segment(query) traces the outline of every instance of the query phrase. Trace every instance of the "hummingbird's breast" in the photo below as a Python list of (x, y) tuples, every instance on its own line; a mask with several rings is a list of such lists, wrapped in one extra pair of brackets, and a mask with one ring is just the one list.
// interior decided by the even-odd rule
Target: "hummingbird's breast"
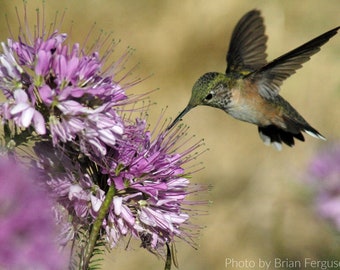
[(282, 119), (281, 115), (282, 115), (280, 108), (273, 102), (269, 100), (264, 99), (258, 92), (255, 86), (250, 84), (250, 82), (245, 82), (243, 81), (231, 88), (231, 96), (228, 105), (225, 110), (228, 114), (237, 119), (243, 121), (262, 126), (273, 124), (273, 123), (281, 125)]

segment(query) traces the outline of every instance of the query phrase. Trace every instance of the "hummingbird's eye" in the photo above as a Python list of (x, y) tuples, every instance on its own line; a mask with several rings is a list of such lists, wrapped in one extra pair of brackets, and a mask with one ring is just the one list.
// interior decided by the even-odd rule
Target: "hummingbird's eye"
[(212, 99), (213, 95), (213, 93), (210, 93), (205, 97), (206, 98), (204, 99), (208, 101)]

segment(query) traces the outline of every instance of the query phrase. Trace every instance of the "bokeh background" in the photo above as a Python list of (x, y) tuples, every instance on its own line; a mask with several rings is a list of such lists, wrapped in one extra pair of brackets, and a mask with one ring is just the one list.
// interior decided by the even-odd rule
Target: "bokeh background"
[[(340, 38), (339, 33), (296, 74), (284, 83), (281, 93), (309, 122), (327, 138), (327, 143), (307, 136), (305, 144), (298, 142), (294, 148), (285, 147), (281, 153), (264, 145), (259, 138), (256, 127), (233, 119), (221, 111), (206, 107), (195, 108), (183, 119), (190, 127), (190, 134), (195, 134), (197, 138), (203, 138), (209, 151), (199, 157), (198, 162), (203, 162), (205, 169), (196, 173), (191, 181), (214, 186), (207, 196), (214, 203), (208, 207), (208, 214), (200, 217), (195, 217), (194, 222), (206, 226), (197, 240), (199, 247), (197, 251), (182, 241), (177, 242), (177, 253), (180, 269), (225, 269), (225, 259), (229, 258), (242, 262), (261, 259), (274, 262), (275, 258), (304, 261), (305, 257), (320, 260), (340, 259), (340, 247), (338, 235), (330, 225), (316, 214), (313, 202), (313, 193), (306, 179), (306, 168), (309, 161), (319, 149), (340, 138)], [(340, 6), (338, 0), (262, 1), (229, 0), (189, 1), (129, 0), (60, 0), (56, 1), (46, 1), (45, 10), (47, 21), (53, 20), (56, 11), (66, 11), (63, 27), (64, 32), (72, 28), (71, 41), (82, 42), (95, 22), (97, 32), (101, 29), (112, 33), (117, 40), (121, 40), (111, 59), (116, 59), (129, 47), (136, 49), (127, 66), (139, 63), (131, 78), (150, 77), (131, 89), (129, 93), (141, 93), (158, 88), (151, 96), (151, 101), (158, 103), (150, 109), (149, 118), (151, 126), (155, 125), (161, 110), (167, 106), (165, 117), (175, 117), (186, 105), (190, 97), (192, 85), (199, 76), (208, 71), (225, 71), (225, 55), (233, 28), (242, 15), (253, 8), (260, 9), (265, 19), (268, 42), (268, 60), (275, 58), (326, 31), (340, 24)], [(164, 262), (135, 244), (125, 250), (124, 244), (105, 256), (104, 269), (163, 269)], [(13, 33), (18, 25), (14, 9), (16, 5), (21, 15), (23, 8), (22, 1), (5, 1), (1, 0), (1, 13), (7, 14)], [(0, 19), (0, 39), (5, 40), (8, 35), (8, 27), (3, 14)], [(42, 1), (28, 1), (29, 18), (34, 18), (34, 8), (42, 6)], [(240, 265), (226, 269), (251, 269)]]

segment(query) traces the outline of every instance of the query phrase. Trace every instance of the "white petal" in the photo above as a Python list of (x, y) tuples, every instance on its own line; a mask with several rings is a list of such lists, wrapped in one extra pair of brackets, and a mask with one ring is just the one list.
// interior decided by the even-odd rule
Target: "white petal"
[(13, 107), (10, 111), (11, 114), (14, 115), (21, 112), (25, 110), (29, 107), (31, 106), (27, 103), (20, 103), (18, 104), (17, 104), (14, 106)]
[(124, 131), (122, 127), (115, 125), (117, 126), (113, 126), (112, 128), (112, 132), (113, 131), (117, 134), (122, 135)]
[(113, 199), (114, 207), (114, 212), (116, 215), (120, 215), (122, 210), (122, 197), (116, 197)]
[(28, 96), (24, 90), (20, 89), (16, 89), (13, 94), (15, 99), (17, 103), (27, 103), (28, 101)]
[(44, 119), (40, 112), (36, 111), (35, 111), (33, 119), (35, 129), (38, 134), (45, 134), (46, 132), (45, 120)]
[(106, 155), (106, 151), (107, 151), (105, 146), (104, 146), (95, 138), (91, 138), (93, 139), (89, 139), (89, 143), (93, 145), (93, 146), (97, 148), (97, 149), (100, 153), (103, 157), (104, 156)]
[(82, 191), (82, 187), (81, 189), (80, 185), (77, 184), (70, 186), (68, 197), (70, 201), (71, 200), (75, 197), (76, 197), (77, 194)]
[(91, 199), (92, 209), (96, 212), (98, 212), (102, 204), (102, 201), (100, 199), (95, 196), (91, 194)]
[(114, 146), (116, 141), (115, 135), (114, 137), (111, 131), (107, 130), (100, 130), (98, 131), (100, 140), (101, 140), (106, 143), (112, 146)]
[(29, 108), (24, 111), (23, 112), (21, 116), (21, 122), (24, 127), (27, 127), (31, 124), (33, 116), (35, 111), (34, 108)]

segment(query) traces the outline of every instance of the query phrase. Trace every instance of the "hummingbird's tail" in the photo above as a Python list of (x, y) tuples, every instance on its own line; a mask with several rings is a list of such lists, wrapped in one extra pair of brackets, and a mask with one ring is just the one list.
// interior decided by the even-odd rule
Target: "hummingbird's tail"
[(273, 145), (279, 152), (282, 148), (282, 142), (291, 147), (296, 143), (294, 142), (294, 138), (304, 142), (305, 140), (302, 132), (308, 133), (307, 134), (316, 138), (326, 140), (325, 137), (320, 134), (317, 130), (312, 127), (307, 123), (301, 123), (293, 121), (288, 120), (287, 125), (287, 129), (283, 129), (283, 128), (275, 125), (261, 126), (258, 127), (258, 131), (261, 138), (266, 145)]

